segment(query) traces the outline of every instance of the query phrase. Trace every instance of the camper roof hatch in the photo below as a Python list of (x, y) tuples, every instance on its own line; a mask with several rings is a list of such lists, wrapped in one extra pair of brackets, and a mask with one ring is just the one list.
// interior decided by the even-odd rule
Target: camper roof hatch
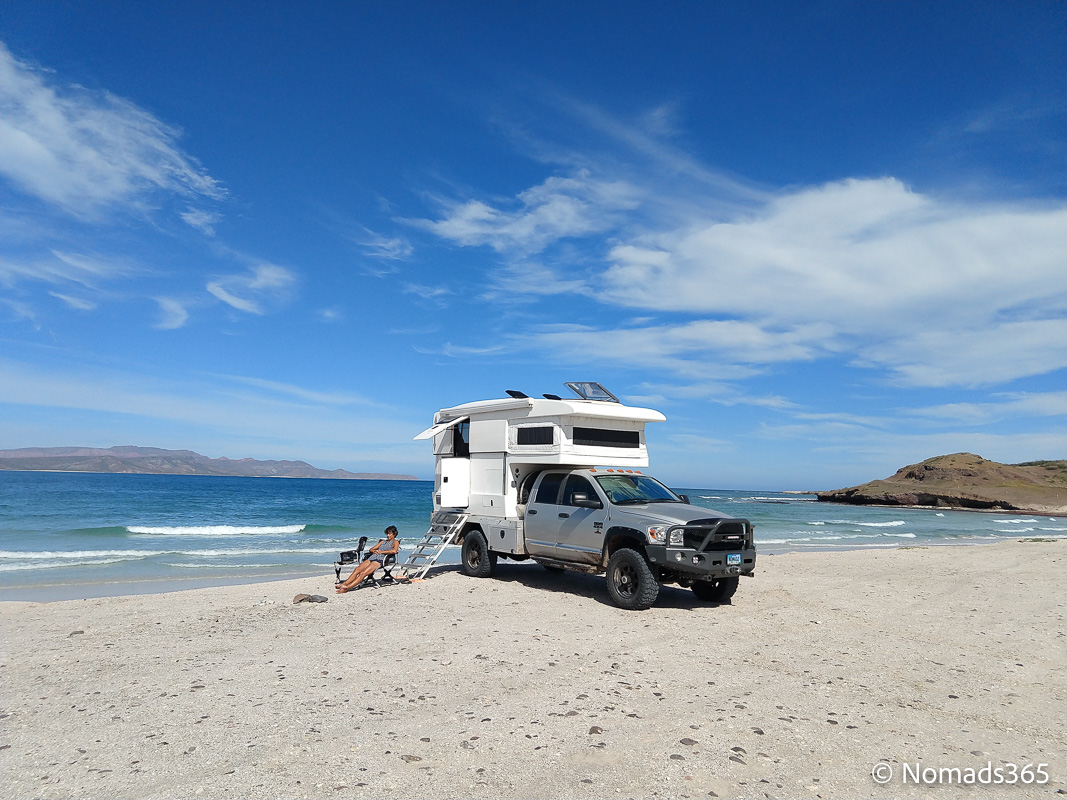
[(610, 392), (597, 382), (567, 382), (565, 385), (577, 394), (582, 400), (589, 400), (619, 403), (620, 401)]

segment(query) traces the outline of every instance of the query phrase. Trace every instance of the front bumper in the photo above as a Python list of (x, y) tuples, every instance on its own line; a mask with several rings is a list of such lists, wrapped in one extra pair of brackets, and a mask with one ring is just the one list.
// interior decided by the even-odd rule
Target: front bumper
[(751, 574), (755, 567), (756, 551), (754, 547), (731, 550), (700, 551), (692, 548), (672, 547), (661, 545), (647, 545), (645, 549), (650, 562), (664, 570), (680, 573), (688, 577), (703, 580)]

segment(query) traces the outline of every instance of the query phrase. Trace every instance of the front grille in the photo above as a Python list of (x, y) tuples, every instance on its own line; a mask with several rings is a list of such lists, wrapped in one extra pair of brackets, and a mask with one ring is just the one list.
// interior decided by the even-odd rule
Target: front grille
[(684, 547), (703, 552), (713, 552), (739, 550), (744, 549), (749, 541), (747, 520), (700, 520), (682, 527)]

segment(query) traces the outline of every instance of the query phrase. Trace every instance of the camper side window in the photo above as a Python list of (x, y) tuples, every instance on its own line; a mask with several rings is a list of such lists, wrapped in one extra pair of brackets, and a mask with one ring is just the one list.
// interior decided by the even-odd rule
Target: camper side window
[(538, 488), (535, 502), (542, 504), (556, 504), (560, 487), (565, 476), (563, 473), (550, 473), (543, 477)]
[(469, 421), (465, 421), (455, 425), (451, 428), (453, 440), (452, 455), (458, 458), (470, 458), (470, 452), (469, 437), (470, 425)]

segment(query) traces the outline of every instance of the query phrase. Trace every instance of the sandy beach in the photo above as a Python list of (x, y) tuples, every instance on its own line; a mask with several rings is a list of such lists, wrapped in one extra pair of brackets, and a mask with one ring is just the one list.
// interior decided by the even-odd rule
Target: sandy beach
[[(666, 587), (653, 609), (635, 614), (610, 605), (602, 578), (502, 561), (495, 579), (475, 580), (445, 566), (420, 583), (334, 595), (331, 576), (168, 593), (45, 603), (2, 602), (1, 797), (5, 798), (422, 798), (660, 798), (1062, 797), (1067, 770), (1066, 543), (1012, 542), (988, 546), (915, 548), (761, 556), (756, 577), (743, 582), (732, 605), (704, 605), (689, 591)], [(300, 592), (329, 595), (329, 603), (291, 603)], [(1003, 781), (988, 788), (977, 783), (998, 767)]]

